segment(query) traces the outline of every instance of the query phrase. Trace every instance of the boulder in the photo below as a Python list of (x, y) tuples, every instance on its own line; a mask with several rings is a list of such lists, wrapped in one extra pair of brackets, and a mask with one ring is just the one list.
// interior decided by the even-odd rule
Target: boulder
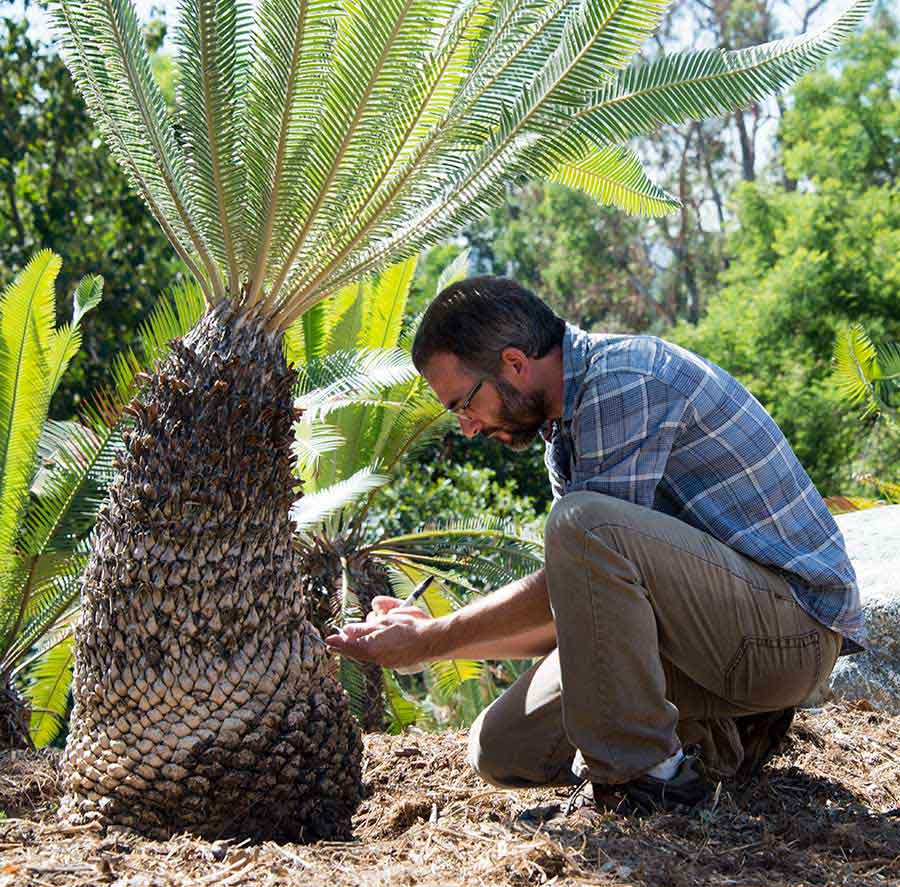
[(836, 517), (857, 575), (868, 631), (869, 651), (840, 658), (827, 684), (809, 700), (815, 704), (833, 696), (850, 701), (866, 699), (874, 706), (886, 712), (900, 715), (900, 505), (861, 510)]

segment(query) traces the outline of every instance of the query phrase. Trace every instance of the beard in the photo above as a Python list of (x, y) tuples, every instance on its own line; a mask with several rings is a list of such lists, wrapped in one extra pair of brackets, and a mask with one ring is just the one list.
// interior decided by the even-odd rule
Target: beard
[(530, 394), (520, 391), (504, 379), (495, 377), (492, 382), (498, 393), (501, 403), (499, 418), (501, 424), (488, 431), (488, 435), (497, 431), (501, 431), (510, 436), (510, 442), (500, 442), (513, 451), (522, 451), (528, 448), (546, 421), (548, 410), (543, 392)]

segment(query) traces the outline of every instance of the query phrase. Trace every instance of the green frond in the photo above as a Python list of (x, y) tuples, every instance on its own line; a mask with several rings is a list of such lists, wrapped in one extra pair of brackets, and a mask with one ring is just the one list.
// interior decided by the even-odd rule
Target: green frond
[(358, 719), (362, 719), (368, 709), (371, 702), (369, 698), (366, 678), (359, 663), (347, 657), (341, 656), (339, 662), (339, 681), (348, 695), (350, 711)]
[(749, 105), (786, 88), (818, 64), (860, 24), (871, 6), (870, 0), (863, 0), (854, 4), (831, 24), (815, 33), (730, 52), (714, 49), (678, 54), (627, 69), (613, 82), (596, 90), (575, 114), (571, 125), (561, 136), (562, 141), (578, 135), (585, 135), (599, 144), (620, 144), (637, 136), (650, 134), (662, 126), (724, 114)]
[(187, 165), (184, 150), (177, 140), (161, 91), (152, 74), (150, 60), (132, 0), (57, 0), (49, 7), (64, 58), (93, 118), (113, 154), (183, 260), (204, 288), (208, 276), (214, 292), (220, 297), (225, 294), (221, 276), (194, 221), (195, 213), (187, 183)]
[(243, 274), (239, 271), (236, 238), (242, 226), (241, 216), (244, 174), (240, 148), (243, 128), (238, 105), (241, 86), (237, 79), (239, 41), (250, 25), (250, 5), (232, 0), (180, 0), (176, 42), (179, 47), (177, 101), (187, 173), (186, 182), (192, 194), (193, 217), (221, 268), (227, 268), (227, 291), (233, 298), (238, 296)]
[(156, 301), (150, 313), (139, 328), (142, 356), (141, 365), (148, 368), (167, 354), (172, 340), (183, 337), (197, 324), (203, 315), (206, 307), (202, 292), (197, 284), (192, 281), (174, 287)]
[(302, 265), (307, 254), (323, 236), (327, 237), (339, 217), (358, 208), (357, 200), (369, 183), (378, 180), (410, 118), (415, 115), (423, 89), (420, 51), (434, 42), (456, 9), (454, 0), (361, 0), (352, 4), (343, 4), (331, 56), (331, 66), (316, 136), (304, 170), (308, 187), (294, 208), (295, 214), (281, 227), (285, 235), (279, 257), (281, 269), (271, 285), (272, 299), (280, 300), (282, 288), (297, 260)]
[(377, 473), (369, 468), (363, 468), (350, 477), (318, 491), (304, 496), (295, 503), (291, 510), (291, 518), (294, 522), (297, 530), (301, 532), (313, 528), (342, 510), (357, 502), (373, 490), (390, 481), (388, 477)]
[(286, 361), (289, 366), (297, 368), (308, 362), (320, 359), (325, 355), (327, 341), (326, 310), (327, 302), (319, 302), (295, 321), (285, 332), (283, 347)]
[(264, 0), (258, 5), (257, 32), (249, 74), (245, 120), (246, 203), (244, 228), (248, 239), (243, 251), (252, 259), (250, 303), (257, 302), (269, 272), (270, 256), (284, 253), (286, 229), (296, 215), (298, 205), (307, 200), (308, 185), (305, 172), (315, 140), (317, 122), (322, 115), (332, 61), (336, 30), (336, 4), (330, 0)]
[(854, 324), (837, 335), (833, 353), (834, 372), (833, 377), (837, 388), (853, 403), (866, 402), (867, 413), (876, 408), (873, 385), (873, 379), (877, 373), (876, 352), (875, 348), (861, 324)]
[(381, 274), (373, 286), (364, 322), (357, 341), (358, 346), (362, 348), (396, 348), (399, 340), (404, 312), (418, 257), (413, 257), (388, 268)]
[(679, 200), (649, 180), (636, 154), (626, 148), (609, 147), (592, 150), (583, 157), (574, 161), (561, 159), (551, 164), (546, 179), (584, 192), (602, 204), (615, 206), (632, 215), (662, 216), (677, 211), (681, 205)]
[(74, 664), (73, 635), (67, 630), (65, 635), (45, 650), (27, 674), (24, 693), (32, 710), (30, 726), (31, 739), (36, 748), (40, 748), (50, 743), (59, 735), (67, 713), (68, 699)]
[(428, 664), (427, 668), (433, 683), (440, 693), (448, 695), (453, 693), (466, 681), (479, 679), (484, 671), (483, 663), (479, 661), (464, 659), (435, 661)]
[(73, 316), (71, 322), (53, 332), (48, 350), (47, 360), (49, 371), (49, 396), (54, 393), (72, 358), (77, 352), (81, 342), (80, 321), (85, 314), (100, 303), (102, 296), (103, 278), (95, 275), (82, 278), (73, 295)]
[(435, 295), (439, 294), (446, 288), (468, 277), (470, 265), (471, 248), (467, 247), (442, 270), (435, 288)]
[(0, 297), (0, 641), (15, 619), (7, 609), (17, 610), (16, 602), (9, 603), (2, 592), (17, 570), (14, 547), (35, 468), (35, 457), (49, 402), (49, 373), (46, 350), (53, 336), (55, 316), (54, 282), (61, 265), (60, 259), (47, 249), (36, 254)]
[(316, 490), (315, 479), (320, 461), (324, 455), (332, 453), (343, 445), (345, 441), (339, 430), (326, 424), (315, 423), (304, 419), (294, 425), (294, 436), (292, 450), (296, 458), (296, 471), (304, 482), (304, 489), (308, 494)]
[(380, 349), (365, 351), (342, 351), (329, 354), (319, 360), (313, 360), (298, 371), (298, 382), (301, 393), (294, 405), (315, 417), (321, 417), (341, 407), (360, 402), (378, 401), (382, 392), (394, 386), (410, 382), (419, 377), (408, 354), (400, 349)]
[(37, 560), (32, 558), (27, 593), (19, 596), (21, 601), (28, 605), (21, 611), (25, 618), (13, 636), (9, 637), (9, 642), (0, 659), (0, 668), (15, 675), (21, 673), (30, 663), (29, 654), (35, 646), (45, 643), (48, 633), (54, 631), (64, 621), (71, 621), (80, 594), (80, 575), (87, 561), (89, 550), (87, 545), (83, 544), (68, 557), (58, 559), (51, 571), (45, 571), (42, 579), (35, 584)]
[(408, 695), (403, 690), (393, 673), (387, 669), (382, 669), (385, 698), (389, 716), (388, 733), (394, 735), (400, 734), (408, 727), (427, 718), (427, 712)]

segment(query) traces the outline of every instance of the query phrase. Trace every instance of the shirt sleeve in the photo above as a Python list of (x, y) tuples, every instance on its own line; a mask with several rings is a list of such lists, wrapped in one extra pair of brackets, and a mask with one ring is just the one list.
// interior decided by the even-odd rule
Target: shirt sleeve
[(587, 490), (614, 496), (649, 508), (653, 507), (656, 489), (663, 475), (687, 408), (687, 398), (664, 383), (643, 373), (623, 371), (605, 375), (587, 387), (573, 415), (572, 436), (574, 446), (572, 474), (567, 492)]

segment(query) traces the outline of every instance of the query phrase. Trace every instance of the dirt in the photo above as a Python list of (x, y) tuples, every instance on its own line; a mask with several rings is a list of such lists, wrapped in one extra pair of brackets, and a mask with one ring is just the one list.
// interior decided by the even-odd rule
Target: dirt
[(900, 885), (900, 717), (886, 717), (863, 701), (855, 706), (833, 704), (798, 715), (789, 745), (745, 791), (724, 783), (714, 799), (687, 814), (657, 814), (644, 820), (607, 814), (590, 819), (550, 814), (568, 796), (566, 790), (503, 791), (484, 784), (466, 765), (464, 733), (376, 735), (367, 738), (366, 769), (367, 797), (355, 820), (355, 841), (307, 846), (204, 841), (185, 834), (161, 843), (97, 826), (67, 827), (55, 818), (59, 794), (58, 758), (50, 753), (8, 753), (0, 758), (0, 806), (9, 818), (0, 821), (0, 887), (43, 887), (65, 885), (240, 887), (247, 885), (473, 886), (478, 885), (596, 884), (677, 887), (699, 885)]

